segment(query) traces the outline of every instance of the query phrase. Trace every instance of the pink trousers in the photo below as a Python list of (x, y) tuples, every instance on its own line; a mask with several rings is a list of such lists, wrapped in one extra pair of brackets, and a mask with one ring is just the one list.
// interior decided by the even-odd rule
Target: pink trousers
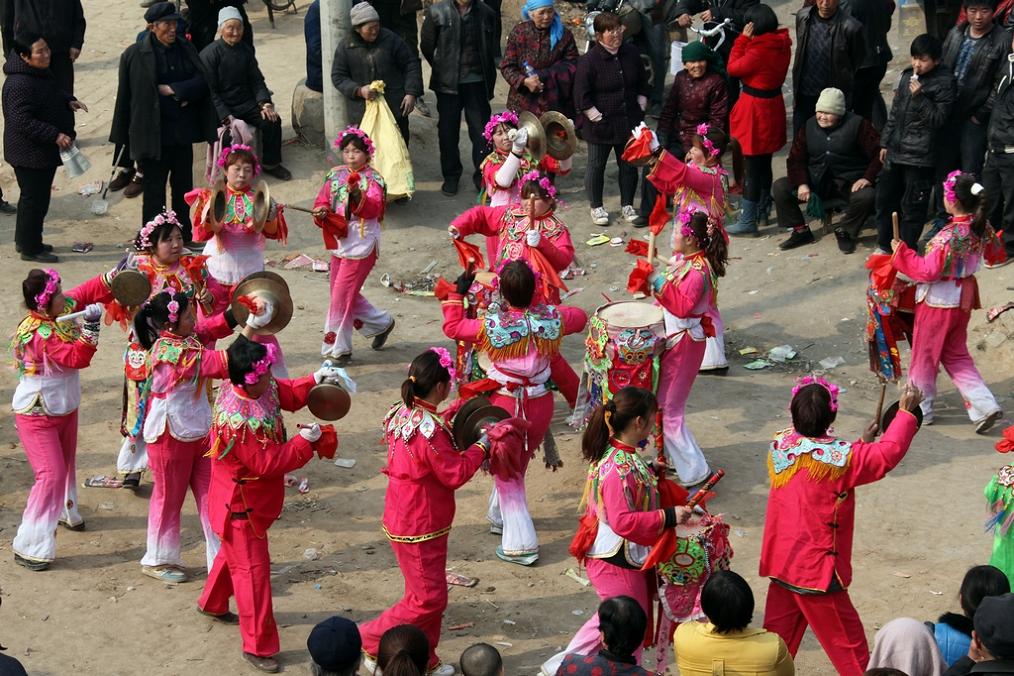
[(439, 642), (443, 614), (448, 604), (448, 594), (445, 574), (449, 536), (445, 536), (418, 543), (390, 542), (404, 578), (404, 593), (401, 599), (378, 617), (359, 626), (363, 651), (375, 659), (377, 655), (381, 638), (388, 629), (404, 624), (411, 624), (419, 628), (426, 635), (430, 648), (428, 668), (432, 668), (441, 663), (435, 651)]
[(203, 592), (197, 605), (206, 612), (218, 615), (229, 612), (229, 598), (235, 595), (244, 652), (263, 657), (273, 656), (280, 651), (280, 640), (273, 613), (270, 562), (267, 533), (258, 534), (248, 519), (229, 519), (223, 531), (221, 551), (210, 570)]
[[(550, 425), (553, 413), (553, 396), (550, 391), (543, 395), (525, 400), (524, 417), (530, 424), (527, 434), (527, 451), (524, 456), (524, 468), (520, 476), (509, 481), (494, 477), (494, 487), (490, 497), (487, 518), (493, 524), (502, 528), (502, 548), (505, 555), (512, 556), (521, 556), (538, 553), (539, 547), (537, 535), (528, 509), (524, 476), (530, 459), (542, 441)], [(492, 404), (503, 408), (512, 416), (519, 415), (517, 398), (494, 392), (489, 398)]]
[(193, 494), (206, 543), (207, 570), (211, 570), (220, 546), (219, 540), (212, 530), (208, 514), (207, 498), (210, 484), (211, 460), (203, 456), (208, 446), (206, 438), (186, 442), (174, 439), (166, 430), (157, 441), (148, 444), (148, 460), (153, 482), (152, 494), (150, 498), (147, 537), (147, 550), (140, 564), (147, 566), (171, 565), (182, 566), (180, 539), (181, 513), (188, 487)]
[(936, 308), (920, 302), (916, 308), (909, 378), (910, 382), (921, 390), (924, 396), (921, 406), (924, 415), (928, 420), (932, 417), (936, 388), (936, 380), (940, 365), (944, 368), (962, 397), (969, 417), (974, 422), (986, 417), (1000, 408), (998, 403), (984, 382), (967, 348), (967, 329), (971, 313), (957, 308)]
[(375, 249), (368, 257), (360, 259), (351, 259), (332, 256), (330, 266), (330, 303), (325, 325), (325, 337), (321, 352), (323, 356), (341, 356), (352, 352), (352, 329), (359, 329), (365, 337), (372, 337), (386, 330), (393, 320), (389, 312), (373, 307), (360, 291), (377, 259), (377, 254)]
[(49, 562), (55, 560), (56, 546), (55, 534), (58, 522), (63, 521), (70, 525), (77, 525), (84, 522), (78, 511), (75, 464), (78, 427), (78, 411), (62, 416), (28, 415), (15, 414), (17, 432), (35, 477), (35, 482), (29, 494), (25, 509), (13, 543), (14, 552), (27, 559), (39, 562)]
[(684, 422), (686, 404), (703, 359), (706, 347), (705, 341), (693, 341), (688, 333), (684, 333), (682, 338), (662, 355), (660, 370), (660, 379), (657, 395), (662, 412), (664, 441), (666, 458), (670, 468), (675, 469), (684, 486), (699, 483), (708, 477), (709, 467), (702, 450)]

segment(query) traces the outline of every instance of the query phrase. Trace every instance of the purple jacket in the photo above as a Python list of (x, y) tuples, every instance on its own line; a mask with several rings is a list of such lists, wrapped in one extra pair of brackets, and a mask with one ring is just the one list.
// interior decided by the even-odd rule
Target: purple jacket
[[(580, 137), (588, 143), (601, 144), (623, 144), (630, 136), (631, 130), (643, 120), (643, 113), (637, 101), (637, 96), (648, 96), (648, 78), (638, 50), (633, 44), (624, 42), (615, 56), (597, 43), (579, 59), (574, 83), (575, 123)], [(604, 116), (599, 122), (591, 122), (583, 112), (594, 107)]]
[(6, 77), (2, 91), (2, 106), (4, 118), (4, 159), (14, 167), (46, 169), (62, 165), (56, 140), (60, 132), (74, 138), (74, 113), (70, 110), (69, 103), (73, 98), (59, 89), (51, 71), (33, 68), (12, 51), (2, 69)]
[(657, 130), (659, 137), (670, 144), (675, 144), (678, 140), (685, 150), (689, 148), (692, 137), (700, 123), (706, 123), (724, 131), (728, 131), (728, 116), (729, 112), (728, 89), (725, 80), (717, 73), (708, 70), (700, 79), (692, 79), (684, 69), (676, 75), (672, 87), (661, 112)]

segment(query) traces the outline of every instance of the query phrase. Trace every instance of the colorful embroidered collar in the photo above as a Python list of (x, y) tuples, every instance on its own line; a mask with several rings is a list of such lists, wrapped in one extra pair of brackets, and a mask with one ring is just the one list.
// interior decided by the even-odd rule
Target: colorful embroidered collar
[(851, 453), (851, 443), (834, 437), (805, 437), (793, 428), (789, 428), (776, 434), (770, 446), (768, 461), (769, 476), (774, 487), (784, 486), (801, 467), (805, 467), (811, 479), (817, 481), (827, 478), (837, 479), (847, 470)]

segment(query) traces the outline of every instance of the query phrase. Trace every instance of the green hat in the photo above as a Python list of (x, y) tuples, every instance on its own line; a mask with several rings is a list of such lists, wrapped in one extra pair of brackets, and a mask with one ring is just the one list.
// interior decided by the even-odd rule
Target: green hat
[(707, 61), (710, 70), (719, 74), (723, 79), (727, 77), (722, 58), (713, 50), (700, 41), (695, 41), (686, 44), (682, 49), (681, 55), (683, 63), (698, 61)]

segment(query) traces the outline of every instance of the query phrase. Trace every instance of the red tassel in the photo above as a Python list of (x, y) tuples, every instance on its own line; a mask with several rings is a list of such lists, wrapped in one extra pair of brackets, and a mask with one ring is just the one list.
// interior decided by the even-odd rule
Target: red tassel
[(664, 230), (670, 219), (669, 213), (666, 207), (666, 197), (662, 193), (658, 193), (652, 210), (649, 216), (649, 227), (652, 233), (658, 235)]
[(504, 481), (509, 481), (521, 475), (523, 463), (522, 457), (525, 452), (525, 431), (530, 425), (527, 421), (517, 418), (509, 418), (498, 423), (487, 430), (490, 443), (489, 470), (491, 474)]
[(641, 133), (638, 137), (632, 137), (627, 142), (624, 150), (622, 154), (622, 159), (629, 163), (635, 163), (642, 162), (652, 155), (651, 146), (650, 148), (651, 135), (645, 131)]
[(317, 442), (312, 442), (312, 446), (319, 458), (334, 459), (338, 446), (338, 436), (335, 428), (333, 424), (321, 425), (321, 435)]
[(1003, 435), (1001, 439), (997, 441), (995, 447), (998, 452), (1002, 453), (1006, 453), (1014, 451), (1014, 425), (1008, 427), (1003, 431)]
[(585, 514), (579, 521), (579, 527), (572, 540), (569, 547), (569, 553), (577, 560), (579, 564), (583, 564), (586, 559), (586, 554), (593, 544), (597, 536), (598, 524), (598, 520), (594, 514)]
[(486, 264), (478, 246), (460, 239), (451, 240), (457, 252), (459, 263), (464, 271), (473, 270), (482, 270), (486, 268)]
[(433, 293), (436, 298), (442, 301), (446, 300), (448, 298), (449, 294), (456, 291), (456, 286), (442, 277), (440, 277), (435, 285)]
[(348, 233), (348, 222), (342, 215), (332, 212), (328, 212), (323, 218), (314, 216), (314, 222), (317, 227), (321, 228), (325, 247), (329, 250), (334, 250), (338, 248), (338, 240), (346, 237)]
[(897, 270), (891, 265), (892, 256), (887, 254), (872, 254), (866, 261), (865, 266), (870, 272), (870, 281), (874, 288), (880, 291), (887, 291), (891, 289), (897, 274)]
[(258, 314), (257, 311), (257, 306), (253, 298), (247, 295), (241, 295), (235, 300), (240, 304), (247, 309), (250, 313), (254, 315)]
[(648, 243), (642, 240), (630, 240), (627, 244), (625, 251), (639, 257), (645, 258), (648, 253)]
[(628, 278), (627, 289), (628, 293), (635, 294), (641, 293), (647, 296), (651, 296), (651, 291), (648, 279), (653, 272), (653, 266), (645, 258), (639, 258), (636, 263)]

